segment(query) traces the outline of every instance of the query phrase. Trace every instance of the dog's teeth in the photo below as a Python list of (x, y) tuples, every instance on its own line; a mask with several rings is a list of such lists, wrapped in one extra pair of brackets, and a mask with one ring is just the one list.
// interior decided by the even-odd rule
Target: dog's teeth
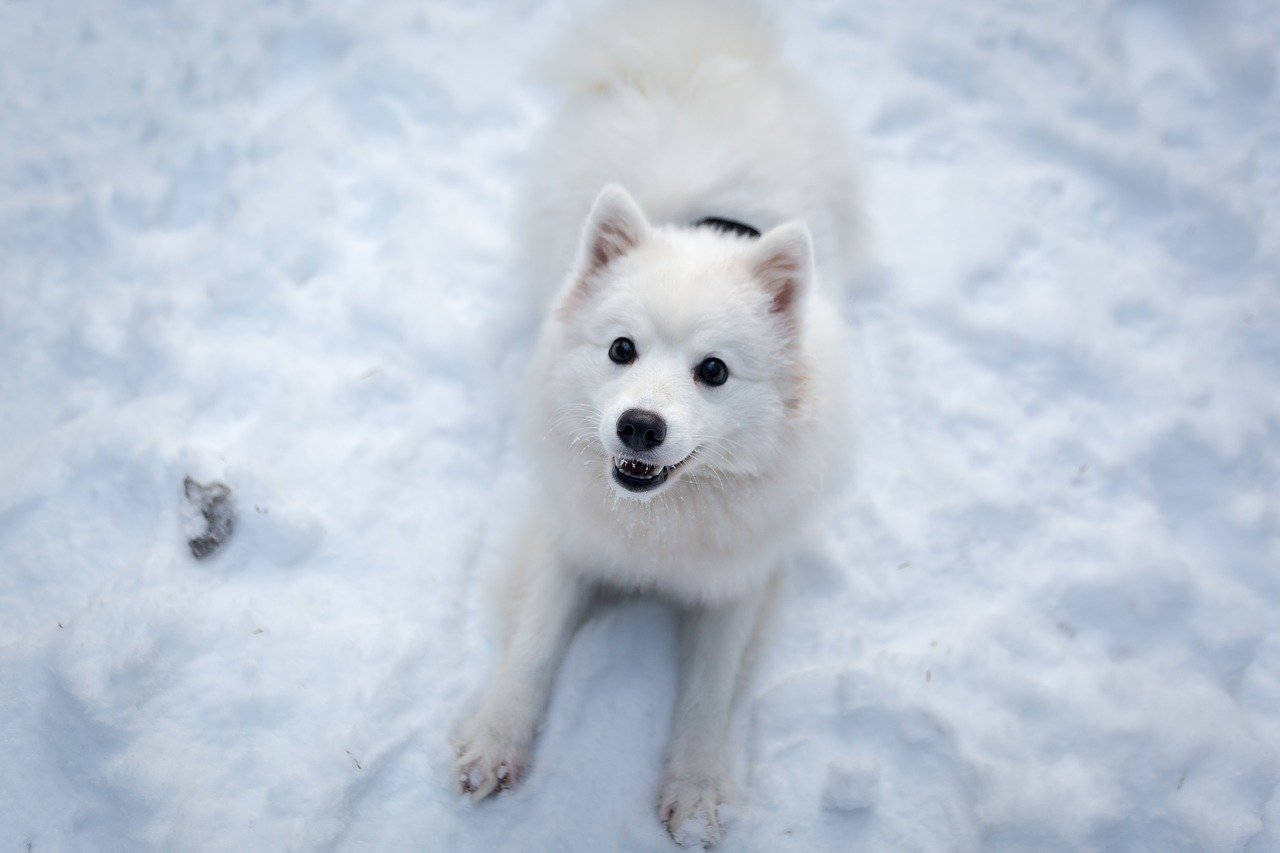
[(662, 467), (650, 465), (641, 461), (621, 458), (615, 458), (614, 463), (616, 468), (629, 476), (640, 479), (652, 479), (658, 476), (662, 471)]

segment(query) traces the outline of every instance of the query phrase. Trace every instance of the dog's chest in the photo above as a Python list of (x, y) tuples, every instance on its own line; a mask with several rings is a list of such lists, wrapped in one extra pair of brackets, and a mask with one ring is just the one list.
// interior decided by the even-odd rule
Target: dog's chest
[(680, 507), (646, 507), (647, 512), (634, 512), (635, 508), (607, 504), (585, 507), (564, 525), (561, 539), (567, 560), (584, 576), (622, 591), (659, 592), (681, 599), (705, 601), (732, 597), (763, 583), (779, 562), (779, 546), (756, 535), (759, 529), (739, 513), (721, 508), (719, 512), (687, 502)]

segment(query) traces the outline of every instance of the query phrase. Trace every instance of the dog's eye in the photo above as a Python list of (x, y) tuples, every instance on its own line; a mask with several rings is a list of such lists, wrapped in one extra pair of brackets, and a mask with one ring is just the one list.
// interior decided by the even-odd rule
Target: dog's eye
[(634, 344), (629, 338), (621, 337), (614, 340), (609, 349), (609, 357), (615, 363), (622, 365), (628, 364), (634, 361), (637, 355), (636, 349)]
[(723, 361), (715, 357), (707, 357), (697, 367), (695, 373), (697, 380), (711, 387), (723, 385), (727, 380), (729, 373), (727, 366)]

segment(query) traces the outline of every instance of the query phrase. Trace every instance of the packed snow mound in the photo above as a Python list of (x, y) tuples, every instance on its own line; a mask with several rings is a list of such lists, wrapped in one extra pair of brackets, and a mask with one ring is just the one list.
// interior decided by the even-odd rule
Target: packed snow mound
[[(527, 151), (551, 104), (525, 75), (575, 17), (568, 4), (90, 2), (0, 4), (0, 615), (0, 840), (28, 850), (184, 849), (671, 850), (657, 811), (675, 668), (672, 615), (658, 602), (619, 602), (586, 623), (569, 653), (525, 780), (493, 802), (473, 806), (456, 794), (447, 736), (489, 667), (496, 641), (486, 580), (519, 513), (522, 449), (506, 432), (532, 343), (510, 221)], [(857, 475), (813, 531), (779, 600), (733, 735), (741, 758), (737, 799), (716, 809), (725, 850), (1280, 850), (1280, 287), (1280, 6), (1270, 2), (803, 2), (775, 5), (785, 54), (826, 91), (858, 144), (874, 266), (843, 307), (856, 333)], [(184, 479), (228, 488), (235, 529), (201, 561), (192, 556)], [(690, 822), (687, 840), (700, 844), (711, 822)]]

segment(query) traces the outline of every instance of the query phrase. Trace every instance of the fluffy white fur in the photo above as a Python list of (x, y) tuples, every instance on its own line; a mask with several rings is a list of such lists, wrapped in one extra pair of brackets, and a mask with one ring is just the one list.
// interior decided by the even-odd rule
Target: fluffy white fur
[[(770, 32), (744, 4), (706, 0), (619, 5), (573, 31), (555, 66), (566, 98), (535, 163), (525, 222), (526, 266), (534, 280), (562, 282), (545, 323), (531, 383), (543, 436), (536, 450), (540, 496), (505, 589), (504, 642), (498, 669), (479, 706), (456, 732), (458, 784), (477, 799), (515, 783), (528, 766), (531, 743), (563, 652), (597, 589), (663, 595), (681, 610), (681, 674), (659, 811), (674, 837), (710, 844), (720, 837), (715, 808), (731, 794), (726, 734), (744, 657), (787, 551), (842, 465), (846, 443), (844, 346), (839, 314), (818, 279), (845, 282), (856, 254), (856, 216), (844, 140), (807, 85), (780, 62)], [(666, 422), (666, 439), (653, 449), (630, 449), (617, 434), (620, 415), (631, 408), (656, 413)], [(666, 471), (666, 481), (650, 491), (632, 492), (615, 476), (616, 459), (636, 460)], [(687, 225), (705, 215), (748, 221), (765, 232), (758, 240)], [(709, 356), (725, 362), (730, 377), (718, 387), (696, 379), (695, 370)], [(636, 359), (615, 364), (608, 351), (619, 337), (635, 342)]]

